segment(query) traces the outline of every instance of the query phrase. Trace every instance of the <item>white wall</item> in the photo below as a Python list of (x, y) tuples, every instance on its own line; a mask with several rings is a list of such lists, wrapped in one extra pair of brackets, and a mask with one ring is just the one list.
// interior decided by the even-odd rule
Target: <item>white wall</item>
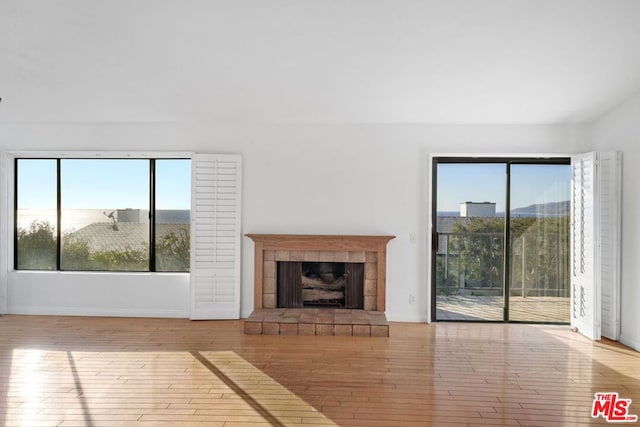
[[(426, 321), (429, 310), (427, 232), (429, 182), (428, 171), (428, 155), (436, 153), (565, 153), (582, 149), (585, 129), (566, 126), (352, 125), (224, 125), (152, 123), (146, 124), (0, 124), (0, 151), (27, 150), (80, 150), (193, 151), (223, 153), (239, 153), (243, 155), (243, 233), (295, 233), (392, 234), (398, 236), (388, 245), (387, 298), (387, 314), (390, 320)], [(75, 314), (114, 314), (126, 309), (128, 315), (153, 315), (154, 306), (158, 313), (183, 313), (188, 299), (188, 286), (183, 277), (163, 278), (159, 275), (134, 276), (46, 274), (41, 277), (32, 273), (15, 272), (9, 275), (9, 312), (71, 312)], [(249, 239), (243, 238), (241, 315), (247, 316), (253, 309), (253, 245)], [(165, 295), (150, 303), (138, 290), (139, 282), (159, 284), (157, 291)], [(418, 235), (417, 244), (410, 244), (409, 235)], [(409, 305), (409, 294), (416, 295), (416, 304)], [(121, 292), (122, 298), (110, 296), (113, 292)]]
[(592, 137), (593, 149), (602, 151), (615, 150), (623, 152), (622, 185), (622, 263), (621, 286), (621, 336), (620, 341), (640, 351), (640, 288), (639, 284), (640, 270), (640, 265), (638, 261), (640, 246), (640, 223), (638, 219), (640, 204), (640, 194), (637, 187), (640, 182), (640, 169), (636, 166), (640, 161), (640, 93), (595, 122), (592, 128)]
[(163, 317), (189, 317), (189, 274), (125, 273), (42, 272), (14, 271), (9, 273), (8, 312), (16, 314), (83, 315), (100, 316)]

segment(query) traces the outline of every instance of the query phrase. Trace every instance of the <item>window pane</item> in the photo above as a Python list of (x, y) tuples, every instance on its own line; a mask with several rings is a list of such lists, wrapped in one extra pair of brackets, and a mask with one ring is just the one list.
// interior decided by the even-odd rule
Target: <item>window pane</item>
[(57, 183), (57, 169), (56, 160), (44, 159), (17, 159), (17, 250), (16, 269), (55, 270), (57, 253), (56, 241)]
[(483, 320), (498, 321), (504, 319), (504, 242), (506, 191), (506, 163), (438, 163), (437, 168), (437, 198), (436, 202), (437, 216), (436, 227), (439, 241), (435, 264), (436, 302), (436, 320)]
[(170, 160), (156, 160), (156, 271), (166, 271), (189, 272), (190, 235), (191, 169), (191, 160), (177, 159)]
[(511, 170), (511, 208), (510, 233), (511, 237), (510, 254), (510, 294), (509, 319), (515, 321), (570, 322), (570, 275), (569, 271), (570, 251), (570, 217), (571, 165), (512, 165)]
[(61, 159), (61, 221), (62, 235), (61, 268), (65, 270), (76, 270), (149, 271), (149, 161), (142, 159), (108, 159), (102, 160), (90, 159)]

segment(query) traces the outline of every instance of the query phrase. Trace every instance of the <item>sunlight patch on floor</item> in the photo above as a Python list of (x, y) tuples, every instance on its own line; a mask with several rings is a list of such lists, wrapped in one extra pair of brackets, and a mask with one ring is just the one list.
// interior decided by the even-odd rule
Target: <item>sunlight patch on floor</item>
[(148, 352), (72, 352), (14, 348), (4, 411), (4, 424), (29, 427), (43, 425), (80, 426), (153, 424), (158, 425), (183, 425), (193, 423), (206, 423), (210, 425), (260, 425), (281, 426), (304, 425), (336, 426), (332, 421), (292, 392), (232, 351)]

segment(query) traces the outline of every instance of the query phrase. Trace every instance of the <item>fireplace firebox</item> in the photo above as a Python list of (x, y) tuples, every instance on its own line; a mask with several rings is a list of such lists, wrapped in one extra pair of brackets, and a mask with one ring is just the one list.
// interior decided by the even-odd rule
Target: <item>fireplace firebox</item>
[(277, 287), (277, 308), (329, 307), (351, 309), (362, 309), (364, 305), (364, 263), (332, 262), (312, 262), (278, 261), (276, 277)]

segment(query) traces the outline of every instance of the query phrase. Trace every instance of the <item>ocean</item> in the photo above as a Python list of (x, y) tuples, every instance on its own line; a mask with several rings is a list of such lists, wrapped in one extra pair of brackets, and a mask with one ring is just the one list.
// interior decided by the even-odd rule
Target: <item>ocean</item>
[[(121, 222), (133, 222), (144, 223), (148, 222), (148, 210), (130, 209), (122, 209), (107, 208), (103, 209), (71, 209), (62, 211), (61, 222), (62, 233), (75, 231), (94, 223), (109, 223), (113, 221), (109, 216), (113, 211), (113, 216), (116, 220), (120, 218)], [(56, 224), (56, 209), (19, 209), (17, 213), (17, 222), (18, 228), (27, 228), (35, 221), (41, 222), (45, 221), (55, 226)], [(190, 210), (156, 210), (156, 223), (161, 224), (190, 224)]]

